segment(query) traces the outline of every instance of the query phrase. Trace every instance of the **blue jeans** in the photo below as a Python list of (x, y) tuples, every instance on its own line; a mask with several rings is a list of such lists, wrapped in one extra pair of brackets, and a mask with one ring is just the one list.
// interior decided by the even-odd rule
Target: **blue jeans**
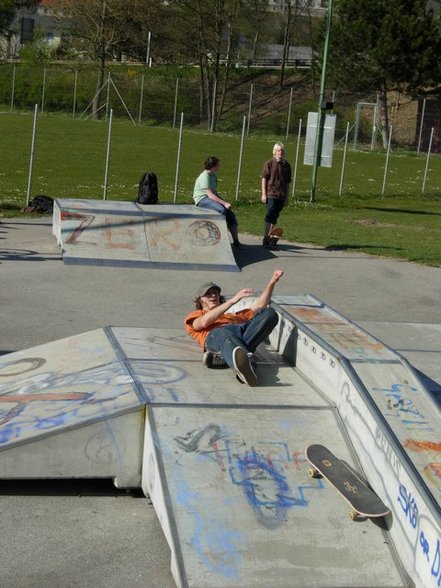
[(275, 226), (279, 215), (283, 208), (285, 203), (285, 200), (281, 198), (268, 198), (266, 205), (267, 210), (266, 211), (265, 221)]
[(226, 362), (230, 368), (234, 369), (234, 365), (232, 355), (234, 348), (240, 347), (248, 353), (254, 352), (258, 345), (263, 342), (276, 326), (278, 321), (278, 316), (275, 310), (270, 306), (258, 312), (252, 319), (244, 323), (221, 326), (212, 330), (207, 337), (205, 345), (207, 350), (220, 352)]
[(198, 202), (197, 206), (214, 210), (224, 215), (226, 219), (227, 227), (230, 228), (237, 228), (238, 224), (236, 217), (233, 211), (230, 209), (225, 208), (225, 206), (220, 203), (210, 199), (207, 195)]

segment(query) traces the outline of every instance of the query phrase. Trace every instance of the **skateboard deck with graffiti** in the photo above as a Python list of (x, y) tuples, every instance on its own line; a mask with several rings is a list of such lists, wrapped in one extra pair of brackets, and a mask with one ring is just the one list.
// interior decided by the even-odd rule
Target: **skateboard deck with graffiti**
[(270, 248), (271, 247), (276, 247), (279, 240), (282, 237), (283, 233), (283, 229), (279, 227), (274, 227), (270, 232), (268, 235)]
[(390, 511), (387, 507), (380, 499), (350, 468), (323, 445), (316, 444), (306, 447), (306, 457), (313, 467), (308, 471), (312, 477), (317, 477), (322, 476), (328, 480), (350, 505), (352, 509), (349, 516), (354, 520), (360, 516), (365, 517), (379, 517), (386, 516)]

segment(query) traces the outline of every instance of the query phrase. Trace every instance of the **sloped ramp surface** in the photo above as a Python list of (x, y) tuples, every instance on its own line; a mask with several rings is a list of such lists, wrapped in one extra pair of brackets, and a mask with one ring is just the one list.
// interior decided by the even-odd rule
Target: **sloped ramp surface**
[(141, 470), (140, 466), (144, 417), (144, 402), (127, 370), (115, 351), (110, 331), (101, 329), (4, 356), (0, 360), (0, 478), (112, 477), (118, 486), (139, 486)]
[[(368, 521), (358, 524), (350, 520), (348, 507), (331, 486), (320, 479), (309, 478), (304, 446), (313, 442), (332, 443), (341, 457), (354, 464), (347, 443), (339, 429), (338, 418), (333, 409), (257, 407), (251, 405), (246, 409), (227, 407), (180, 408), (158, 407), (151, 411), (144, 458), (150, 466), (145, 469), (144, 488), (150, 492), (170, 542), (175, 561), (172, 568), (178, 586), (247, 588), (251, 586), (290, 588), (309, 586), (333, 587), (395, 587), (404, 585), (382, 530)], [(156, 455), (153, 440), (158, 448)]]
[(336, 587), (399, 587), (405, 585), (384, 531), (368, 521), (358, 524), (350, 520), (346, 503), (323, 480), (309, 479), (304, 447), (311, 442), (327, 443), (352, 466), (359, 467), (336, 408), (274, 349), (262, 345), (257, 354), (261, 386), (251, 389), (238, 383), (230, 370), (207, 370), (201, 363), (201, 350), (180, 330), (120, 328), (106, 328), (3, 357), (0, 366), (2, 414), (0, 424), (0, 477), (113, 477), (121, 485), (140, 485), (152, 499), (172, 553), (172, 569), (177, 586), (203, 588), (264, 586), (278, 588), (307, 586)]
[(53, 225), (53, 232), (63, 252), (63, 259), (66, 264), (80, 264), (133, 267), (156, 267), (164, 269), (192, 269), (212, 271), (239, 271), (230, 244), (225, 218), (220, 214), (190, 205), (140, 205), (132, 202), (87, 200), (81, 199), (56, 199), (54, 204)]

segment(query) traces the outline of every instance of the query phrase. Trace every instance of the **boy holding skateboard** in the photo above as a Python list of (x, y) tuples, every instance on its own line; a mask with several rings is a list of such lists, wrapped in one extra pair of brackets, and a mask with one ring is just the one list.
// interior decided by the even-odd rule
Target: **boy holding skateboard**
[(274, 240), (271, 233), (275, 226), (280, 213), (286, 203), (288, 196), (288, 188), (291, 181), (291, 166), (284, 158), (284, 145), (278, 141), (273, 148), (273, 158), (264, 163), (261, 175), (261, 200), (266, 206), (266, 212), (264, 228), (263, 246), (268, 247), (274, 246), (281, 234), (280, 228), (279, 233)]
[(249, 288), (244, 288), (239, 291), (231, 298), (227, 300), (221, 295), (221, 288), (213, 282), (204, 283), (197, 289), (195, 297), (196, 310), (188, 314), (184, 321), (187, 332), (198, 342), (205, 352), (202, 363), (210, 368), (229, 367), (235, 371), (237, 379), (241, 382), (254, 387), (257, 383), (257, 376), (254, 361), (252, 355), (259, 344), (263, 342), (272, 331), (278, 322), (278, 316), (275, 310), (269, 306), (274, 288), (284, 272), (276, 269), (262, 293), (255, 299), (250, 307), (233, 313), (228, 311), (236, 303), (242, 299), (254, 295), (254, 291)]

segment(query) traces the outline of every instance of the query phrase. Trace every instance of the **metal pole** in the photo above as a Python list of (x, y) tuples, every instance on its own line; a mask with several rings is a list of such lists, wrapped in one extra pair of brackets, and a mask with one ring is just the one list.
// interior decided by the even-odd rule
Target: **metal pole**
[(235, 199), (237, 202), (239, 195), (239, 191), (240, 181), (241, 171), (242, 159), (244, 140), (247, 122), (247, 117), (243, 115), (243, 120), (242, 133), (240, 147), (239, 161), (238, 170)]
[(387, 151), (386, 158), (384, 174), (382, 190), (382, 195), (384, 195), (386, 186), (386, 181), (388, 169), (390, 152), (391, 143), (392, 131), (392, 124), (390, 127), (389, 134)]
[(347, 122), (345, 139), (343, 157), (342, 165), (340, 182), (339, 191), (339, 195), (343, 194), (342, 193), (343, 184), (345, 171), (346, 163), (347, 150), (349, 133), (349, 122)]
[(325, 91), (326, 75), (330, 36), (332, 25), (333, 0), (329, 0), (328, 3), (327, 24), (323, 56), (320, 91), (319, 102), (319, 108), (317, 122), (317, 127), (314, 148), (314, 155), (312, 171), (310, 203), (314, 202), (316, 190), (318, 166), (320, 165), (323, 134), (323, 130), (326, 112), (322, 107)]
[(151, 36), (151, 31), (148, 32), (147, 48), (145, 65), (149, 67), (151, 66), (150, 54)]
[(110, 114), (108, 132), (107, 148), (106, 155), (105, 174), (104, 181), (103, 200), (107, 200), (108, 184), (109, 163), (110, 159), (110, 149), (111, 139), (112, 127), (113, 113), (113, 109), (110, 109)]
[(289, 133), (290, 128), (291, 108), (292, 108), (293, 88), (291, 88), (290, 91), (290, 95), (288, 113), (287, 126), (286, 131), (286, 135), (285, 139), (287, 142)]
[(46, 68), (44, 68), (43, 73), (42, 93), (41, 100), (41, 113), (45, 112), (44, 111), (45, 90), (46, 82)]
[(34, 114), (33, 127), (31, 145), (30, 162), (28, 176), (28, 184), (27, 189), (26, 206), (29, 205), (31, 189), (32, 179), (33, 166), (34, 154), (35, 139), (36, 133), (36, 126), (38, 110), (38, 104), (35, 104), (34, 110)]
[(302, 123), (302, 119), (300, 119), (299, 122), (297, 141), (296, 152), (293, 180), (292, 191), (292, 197), (294, 197), (295, 191), (296, 190), (297, 174), (299, 155), (300, 146), (301, 138)]
[(422, 136), (425, 112), (426, 104), (426, 98), (424, 98), (423, 103), (421, 118), (420, 124), (419, 135), (417, 151), (417, 155), (419, 155), (421, 146)]
[(76, 112), (77, 92), (78, 72), (78, 70), (75, 70), (74, 79), (74, 87), (73, 106), (72, 115), (74, 119)]
[(377, 114), (378, 108), (378, 94), (377, 96), (377, 100), (374, 106), (373, 117), (373, 123), (371, 141), (371, 151), (373, 151), (375, 146), (376, 140), (377, 124), (377, 120), (378, 112)]
[(179, 78), (176, 79), (175, 96), (174, 106), (173, 123), (173, 128), (175, 128), (176, 122), (177, 107), (178, 95), (179, 82)]
[(178, 146), (177, 158), (176, 169), (175, 181), (174, 194), (174, 204), (176, 204), (178, 189), (178, 184), (180, 164), (181, 149), (182, 141), (183, 125), (184, 113), (182, 112), (181, 111), (180, 128)]
[(248, 110), (247, 126), (246, 135), (248, 138), (249, 132), (250, 123), (251, 115), (252, 104), (253, 94), (254, 84), (251, 84), (250, 89), (249, 105)]
[(13, 111), (15, 94), (15, 89), (16, 71), (16, 67), (14, 64), (13, 71), (12, 83), (11, 100), (11, 104), (10, 109), (11, 113)]
[(217, 85), (217, 80), (214, 80), (213, 88), (212, 103), (211, 121), (210, 130), (212, 133), (215, 129), (215, 125), (216, 105)]
[(141, 82), (140, 97), (139, 108), (138, 121), (139, 125), (141, 123), (142, 115), (143, 102), (144, 84), (144, 73), (141, 77)]
[(111, 74), (109, 71), (108, 76), (107, 83), (106, 102), (106, 121), (108, 118), (109, 107), (110, 95), (110, 84)]
[(431, 133), (430, 137), (429, 144), (426, 161), (424, 176), (423, 181), (422, 189), (422, 193), (424, 193), (428, 171), (429, 162), (432, 144), (434, 130), (433, 126), (431, 129)]
[(353, 148), (354, 152), (357, 148), (358, 136), (360, 121), (360, 103), (357, 103), (356, 112), (355, 122), (354, 127), (354, 131)]

